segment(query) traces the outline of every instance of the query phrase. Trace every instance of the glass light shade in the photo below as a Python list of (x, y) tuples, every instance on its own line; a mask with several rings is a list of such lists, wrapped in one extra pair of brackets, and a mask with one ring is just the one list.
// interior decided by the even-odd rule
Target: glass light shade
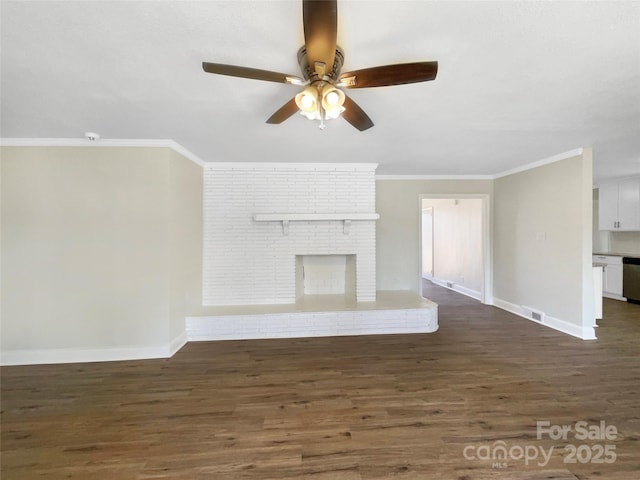
[(307, 119), (312, 120), (320, 120), (320, 115), (318, 111), (316, 110), (317, 111), (310, 112), (300, 111), (300, 114), (304, 115)]
[(306, 110), (310, 108), (315, 104), (315, 100), (312, 96), (307, 94), (303, 94), (300, 101), (301, 105), (302, 106), (304, 110)]
[(327, 112), (334, 109), (341, 108), (345, 100), (345, 94), (340, 90), (333, 86), (334, 85), (326, 84), (322, 90), (322, 105)]
[(308, 113), (311, 114), (318, 110), (317, 102), (318, 104), (318, 93), (316, 88), (310, 85), (301, 92), (296, 95), (295, 100), (296, 104), (301, 111), (306, 114)]
[(333, 106), (337, 105), (340, 99), (338, 94), (334, 91), (330, 91), (325, 97), (326, 104), (333, 105)]
[(325, 114), (327, 119), (335, 119), (339, 117), (341, 113), (345, 111), (345, 107), (341, 106), (325, 110)]

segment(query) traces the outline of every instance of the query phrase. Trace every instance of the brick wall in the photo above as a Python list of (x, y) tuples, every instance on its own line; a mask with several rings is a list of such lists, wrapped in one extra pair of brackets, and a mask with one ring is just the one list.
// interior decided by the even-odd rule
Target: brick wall
[(255, 214), (282, 214), (375, 213), (375, 164), (269, 164), (217, 163), (204, 168), (203, 217), (203, 305), (227, 305), (295, 303), (295, 255), (356, 254), (356, 293), (358, 301), (375, 301), (375, 220), (353, 221), (345, 235), (342, 221), (296, 221), (289, 224), (288, 234), (284, 234), (281, 222), (258, 222), (253, 219)]

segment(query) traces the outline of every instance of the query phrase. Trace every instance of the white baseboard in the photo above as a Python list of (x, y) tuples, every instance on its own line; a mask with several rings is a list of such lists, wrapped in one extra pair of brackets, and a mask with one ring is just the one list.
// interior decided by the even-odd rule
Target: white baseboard
[(172, 357), (176, 353), (188, 342), (186, 330), (183, 331), (169, 343), (169, 353), (168, 357)]
[(386, 334), (419, 333), (432, 333), (438, 330), (437, 305), (429, 302), (430, 306), (404, 309), (312, 312), (295, 312), (276, 314), (235, 315), (196, 317), (186, 317), (186, 329), (167, 344), (155, 346), (139, 346), (84, 348), (3, 350), (0, 354), (0, 366), (19, 365), (102, 362), (167, 358), (171, 357), (189, 341), (244, 339), (312, 337), (323, 336)]
[(168, 358), (174, 355), (187, 341), (186, 332), (183, 332), (167, 344), (155, 346), (100, 347), (94, 348), (36, 349), (3, 350), (0, 354), (0, 365), (6, 366), (15, 365), (24, 365), (70, 363), (81, 363), (134, 360)]
[(434, 277), (427, 279), (438, 285), (455, 291), (480, 301), (482, 301), (482, 297), (481, 292), (477, 291), (461, 285), (442, 279)]
[(607, 298), (622, 301), (627, 301), (627, 298), (619, 295), (603, 291), (602, 296)]
[(585, 340), (592, 340), (596, 339), (595, 331), (594, 329), (595, 325), (586, 327), (584, 326), (579, 326), (561, 319), (547, 315), (545, 315), (543, 321), (537, 321), (524, 314), (525, 309), (522, 306), (494, 297), (493, 301), (493, 305), (497, 307), (519, 316), (540, 325), (542, 325), (573, 336)]

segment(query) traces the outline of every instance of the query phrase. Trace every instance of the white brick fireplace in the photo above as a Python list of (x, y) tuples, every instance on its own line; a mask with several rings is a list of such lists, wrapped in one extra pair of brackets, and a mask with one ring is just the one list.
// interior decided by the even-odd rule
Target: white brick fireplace
[(203, 305), (291, 304), (305, 294), (342, 294), (359, 302), (376, 300), (375, 231), (375, 164), (299, 164), (217, 163), (205, 167), (204, 182)]
[(203, 308), (199, 315), (185, 318), (185, 327), (189, 341), (403, 333), (429, 333), (437, 330), (437, 305), (411, 292), (376, 292), (375, 185), (375, 164), (299, 164), (215, 163), (204, 168)]

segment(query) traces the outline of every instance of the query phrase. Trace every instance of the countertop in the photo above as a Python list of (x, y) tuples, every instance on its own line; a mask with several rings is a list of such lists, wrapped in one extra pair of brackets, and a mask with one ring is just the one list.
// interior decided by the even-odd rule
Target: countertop
[(631, 253), (611, 252), (594, 252), (593, 255), (612, 256), (627, 257), (636, 258), (640, 258), (640, 254), (635, 253), (635, 254)]

